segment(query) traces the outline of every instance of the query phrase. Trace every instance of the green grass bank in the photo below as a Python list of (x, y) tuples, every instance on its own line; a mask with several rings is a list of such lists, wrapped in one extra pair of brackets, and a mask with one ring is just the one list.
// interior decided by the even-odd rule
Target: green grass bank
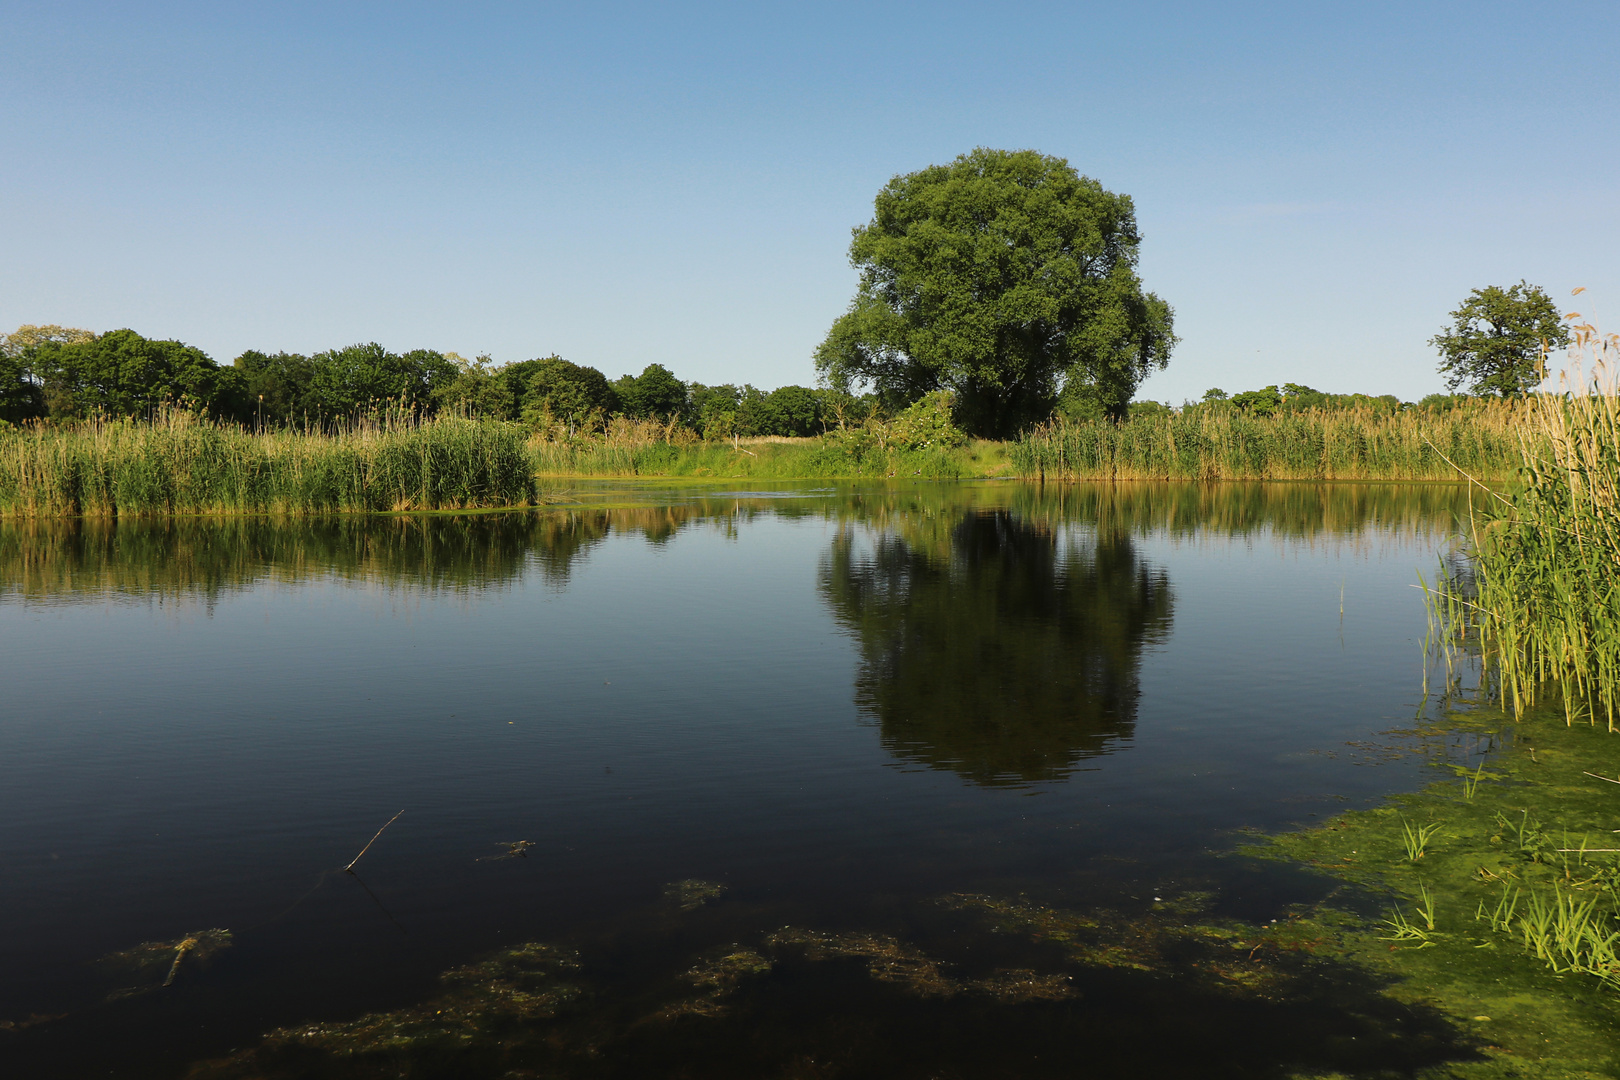
[(174, 413), (154, 422), (110, 421), (0, 428), (0, 516), (144, 516), (201, 513), (304, 514), (468, 509), (532, 505), (562, 478), (782, 479), (959, 479), (1268, 481), (1273, 480), (1455, 481), (1460, 470), (1478, 479), (1500, 481), (1520, 466), (1524, 408), (1485, 404), (1442, 413), (1307, 412), (1264, 417), (1206, 411), (1138, 417), (1124, 424), (1060, 424), (1039, 429), (1011, 442), (971, 440), (953, 445), (900, 443), (882, 423), (810, 438), (703, 441), (680, 433), (646, 434), (661, 425), (641, 425), (631, 438), (621, 432), (554, 440), (534, 438), (517, 424), (448, 418), (422, 422), (367, 422), (333, 433), (279, 429), (257, 432)]

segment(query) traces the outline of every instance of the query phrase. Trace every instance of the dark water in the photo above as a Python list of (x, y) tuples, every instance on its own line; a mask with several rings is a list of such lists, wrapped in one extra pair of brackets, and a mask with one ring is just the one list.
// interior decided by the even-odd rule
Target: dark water
[[(987, 924), (953, 896), (1131, 918), (1196, 893), (1211, 917), (1262, 923), (1326, 887), (1300, 871), (1227, 855), (1243, 829), (1280, 830), (1422, 782), (1421, 762), (1380, 733), (1411, 724), (1421, 705), (1424, 613), (1415, 582), (1446, 547), (1461, 493), (1449, 488), (1336, 485), (1069, 487), (997, 485), (660, 491), (592, 486), (578, 507), (543, 514), (355, 519), (326, 522), (0, 523), (0, 1021), (0, 1075), (180, 1076), (195, 1062), (251, 1049), (268, 1030), (418, 1006), (445, 992), (438, 973), (535, 940), (578, 952), (574, 999), (552, 1019), (523, 1019), (473, 1048), (280, 1058), (265, 1075), (489, 1076), (1285, 1076), (1298, 1071), (1405, 1071), (1455, 1051), (1443, 1022), (1390, 1004), (1356, 972), (1320, 970), (1281, 993), (1223, 993), (1170, 956), (1159, 966), (1079, 964), (1048, 942)], [(677, 1016), (705, 986), (684, 973), (741, 949), (769, 964)], [(885, 971), (873, 949), (931, 958), (946, 990)], [(232, 931), (230, 948), (172, 966), (175, 942), (210, 927)], [(992, 990), (1010, 970), (1063, 981), (1064, 991), (1031, 1000)], [(166, 943), (144, 970), (97, 959), (151, 942)], [(336, 873), (400, 809), (405, 811), (348, 874)], [(832, 949), (804, 948), (804, 933), (843, 935)]]

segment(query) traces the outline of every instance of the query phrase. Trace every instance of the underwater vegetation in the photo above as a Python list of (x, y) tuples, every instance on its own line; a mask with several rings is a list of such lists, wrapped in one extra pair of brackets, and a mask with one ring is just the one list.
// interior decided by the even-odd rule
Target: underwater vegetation
[(728, 888), (725, 884), (693, 879), (686, 879), (665, 885), (663, 891), (665, 898), (673, 902), (683, 911), (692, 911), (720, 898)]
[(110, 954), (101, 960), (103, 966), (124, 976), (132, 976), (139, 980), (136, 984), (111, 991), (109, 1001), (172, 986), (185, 962), (194, 967), (203, 966), (232, 945), (232, 932), (221, 929), (207, 929), (191, 933), (172, 941), (148, 942)]
[[(1468, 748), (1465, 760), (1440, 762), (1454, 775), (1374, 809), (1348, 812), (1317, 827), (1272, 838), (1252, 850), (1270, 857), (1300, 860), (1352, 888), (1315, 907), (1290, 913), (1295, 932), (1321, 932), (1345, 955), (1394, 977), (1391, 995), (1431, 1003), (1480, 1033), (1487, 1059), (1438, 1074), (1462, 1077), (1535, 1076), (1612, 1076), (1620, 1066), (1620, 796), (1620, 746), (1601, 728), (1567, 725), (1557, 708), (1532, 709), (1516, 724), (1509, 714), (1484, 708), (1453, 715)], [(1370, 914), (1356, 897), (1381, 897), (1382, 915)]]
[[(950, 894), (924, 904), (977, 942), (1009, 941), (1029, 967), (982, 961), (942, 940), (944, 954), (890, 932), (788, 927), (705, 950), (682, 967), (624, 989), (592, 963), (592, 947), (532, 942), (443, 973), (441, 994), (418, 1004), (344, 1020), (300, 1023), (270, 1031), (256, 1046), (192, 1067), (191, 1080), (306, 1077), (599, 1076), (667, 1074), (817, 1076), (938, 1075), (941, 1061), (907, 1048), (877, 1051), (919, 1034), (885, 1035), (881, 1025), (861, 1035), (868, 1058), (839, 1043), (853, 1037), (848, 1021), (824, 1016), (830, 1002), (891, 1017), (902, 1034), (913, 1023), (958, 1025), (990, 1058), (956, 1075), (1003, 1074), (993, 1061), (1008, 1048), (988, 1033), (1027, 1030), (1081, 1060), (1098, 1050), (1075, 1026), (1117, 1027), (1120, 1016), (1106, 1002), (1117, 993), (1163, 995), (1210, 1013), (1193, 1031), (1230, 1023), (1274, 1035), (1284, 1016), (1319, 1031), (1284, 1050), (1255, 1045), (1235, 1056), (1282, 1054), (1261, 1068), (1222, 1063), (1218, 1075), (1323, 1075), (1329, 1062), (1366, 1064), (1378, 1076), (1390, 1065), (1476, 1059), (1479, 1054), (1429, 1010), (1381, 1000), (1382, 983), (1356, 974), (1324, 931), (1296, 921), (1260, 926), (1211, 916), (1212, 892), (1167, 893), (1147, 911), (1081, 910), (1046, 905), (1022, 896)], [(1158, 1050), (1125, 1033), (1121, 1050), (1151, 1063)], [(1023, 1075), (1067, 1075), (1073, 1066), (1054, 1060)], [(1005, 947), (985, 950), (995, 959), (1010, 956)], [(881, 1065), (881, 1053), (896, 1053), (897, 1063)]]

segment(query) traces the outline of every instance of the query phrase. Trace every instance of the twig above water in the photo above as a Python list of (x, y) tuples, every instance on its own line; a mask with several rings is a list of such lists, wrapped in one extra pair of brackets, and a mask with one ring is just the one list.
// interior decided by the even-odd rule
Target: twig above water
[(380, 828), (349, 864), (344, 867), (343, 871), (352, 873), (352, 868), (369, 849), (389, 826), (405, 812), (403, 809)]

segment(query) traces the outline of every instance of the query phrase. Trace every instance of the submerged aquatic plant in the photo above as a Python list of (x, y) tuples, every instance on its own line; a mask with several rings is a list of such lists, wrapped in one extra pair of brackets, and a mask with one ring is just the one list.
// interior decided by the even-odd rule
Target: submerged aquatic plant
[(663, 888), (663, 894), (666, 899), (672, 901), (683, 911), (691, 911), (717, 900), (727, 891), (727, 884), (694, 879), (686, 879), (666, 884)]

